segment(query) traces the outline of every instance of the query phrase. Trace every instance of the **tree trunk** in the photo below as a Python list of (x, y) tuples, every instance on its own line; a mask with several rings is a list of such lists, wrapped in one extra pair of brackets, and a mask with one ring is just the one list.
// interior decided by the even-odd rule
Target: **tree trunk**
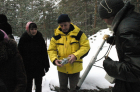
[(85, 0), (85, 24), (86, 30), (85, 30), (87, 33), (87, 2)]
[(139, 12), (139, 0), (137, 0), (137, 12)]
[[(96, 24), (97, 12), (97, 0), (95, 0), (95, 4), (94, 17), (94, 28), (96, 28)], [(93, 35), (95, 33), (93, 29)]]
[(44, 26), (43, 30), (46, 30), (46, 22), (45, 13), (43, 9), (43, 17), (44, 21), (42, 22), (44, 22)]

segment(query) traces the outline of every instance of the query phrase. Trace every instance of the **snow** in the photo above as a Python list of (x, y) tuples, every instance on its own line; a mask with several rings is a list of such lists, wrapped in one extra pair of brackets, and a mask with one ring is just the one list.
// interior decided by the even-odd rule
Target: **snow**
[[(90, 71), (86, 78), (81, 86), (81, 89), (97, 89), (96, 86), (100, 87), (101, 88), (109, 88), (111, 85), (113, 88), (114, 84), (111, 84), (104, 78), (106, 74), (105, 70), (102, 68), (97, 67), (93, 66)], [(83, 69), (80, 74), (80, 78), (81, 77), (88, 65), (91, 59), (96, 52), (99, 48), (100, 45), (103, 40), (102, 37), (103, 39), (104, 34), (111, 35), (112, 35), (113, 32), (109, 30), (109, 28), (105, 29), (103, 29), (99, 31), (95, 34), (91, 36), (87, 39), (89, 39), (91, 49), (90, 50), (87, 56), (83, 58)], [(49, 72), (47, 72), (43, 78), (42, 85), (42, 92), (56, 92), (54, 91), (53, 91), (55, 86), (59, 87), (59, 83), (57, 67), (53, 65), (51, 61), (50, 62), (50, 67)], [(97, 58), (97, 60), (103, 57), (106, 53), (108, 49), (109, 45), (110, 44), (105, 43)], [(109, 54), (109, 57), (113, 59), (114, 60), (118, 60), (116, 51), (115, 46), (113, 46)], [(94, 64), (94, 65), (102, 67), (104, 66), (102, 66), (104, 58), (102, 59)], [(47, 42), (47, 46), (49, 46), (50, 41), (48, 38)], [(35, 92), (34, 88), (34, 84), (33, 86), (33, 91), (31, 92)]]
[(18, 45), (20, 37), (16, 36), (14, 36), (14, 38)]

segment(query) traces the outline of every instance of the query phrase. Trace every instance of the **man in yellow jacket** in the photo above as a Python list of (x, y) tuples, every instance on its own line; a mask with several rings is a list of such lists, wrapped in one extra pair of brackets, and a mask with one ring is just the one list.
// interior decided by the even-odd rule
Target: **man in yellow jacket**
[[(58, 23), (59, 25), (57, 29), (55, 30), (54, 35), (51, 39), (50, 46), (49, 44), (48, 52), (50, 59), (51, 60), (53, 64), (57, 66), (58, 73), (60, 86), (60, 92), (67, 92), (68, 79), (69, 79), (70, 87), (70, 92), (75, 92), (75, 88), (77, 84), (79, 79), (80, 71), (83, 69), (82, 64), (82, 58), (88, 54), (90, 48), (89, 41), (86, 35), (81, 31), (80, 30), (77, 26), (71, 23), (70, 19), (67, 14), (61, 14), (58, 18)], [(61, 64), (63, 58), (68, 58), (66, 57), (70, 57), (70, 58), (67, 64)]]

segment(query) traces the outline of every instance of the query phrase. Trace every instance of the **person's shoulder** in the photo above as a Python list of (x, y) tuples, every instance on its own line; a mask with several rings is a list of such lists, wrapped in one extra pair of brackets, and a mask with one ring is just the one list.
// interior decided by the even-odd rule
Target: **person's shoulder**
[(53, 37), (55, 40), (59, 40), (61, 37), (60, 33), (59, 35), (53, 35), (52, 39)]
[(39, 31), (37, 31), (37, 34), (41, 35), (43, 34)]
[(134, 13), (126, 17), (120, 22), (119, 29), (122, 33), (123, 31), (121, 30), (128, 30), (126, 31), (131, 30), (133, 29), (134, 31), (134, 29), (139, 30), (139, 26), (136, 25), (140, 25), (140, 17), (137, 16), (137, 14), (140, 15), (140, 14), (139, 14), (135, 12)]
[(10, 55), (13, 55), (18, 52), (18, 47), (16, 41), (12, 39), (10, 39), (9, 41), (8, 39), (7, 46), (7, 50)]
[(37, 36), (39, 37), (43, 37), (42, 33), (39, 31), (37, 31)]
[(45, 41), (41, 32), (37, 31), (37, 33), (34, 37), (35, 41), (37, 41), (41, 43), (43, 42), (44, 44), (44, 40)]
[(8, 41), (8, 45), (11, 47), (17, 48), (17, 42), (13, 39), (9, 39)]
[(27, 37), (28, 35), (29, 34), (25, 31), (21, 36), (21, 38)]
[(81, 29), (77, 26), (73, 24), (71, 24), (73, 27), (75, 32), (82, 34), (81, 33), (83, 34), (83, 30), (82, 32)]
[(75, 25), (74, 26), (75, 32), (77, 32), (77, 35), (82, 35), (84, 33), (80, 28)]

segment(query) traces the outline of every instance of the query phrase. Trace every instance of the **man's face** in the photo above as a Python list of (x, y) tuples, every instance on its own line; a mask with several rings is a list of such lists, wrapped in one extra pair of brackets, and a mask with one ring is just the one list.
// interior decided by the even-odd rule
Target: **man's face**
[(68, 32), (70, 27), (70, 22), (63, 22), (58, 24), (60, 25), (60, 26), (63, 32)]
[(30, 28), (30, 33), (33, 37), (34, 36), (37, 34), (37, 28), (33, 28), (31, 30)]
[(111, 25), (113, 21), (114, 17), (112, 17), (108, 19), (102, 19), (109, 25)]

